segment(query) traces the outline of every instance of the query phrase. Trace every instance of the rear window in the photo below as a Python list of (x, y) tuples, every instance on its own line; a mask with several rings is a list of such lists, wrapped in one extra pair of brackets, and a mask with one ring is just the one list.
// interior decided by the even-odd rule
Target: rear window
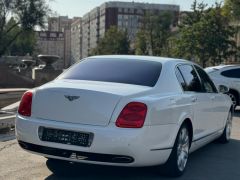
[(226, 77), (233, 78), (240, 78), (240, 68), (236, 68), (238, 69), (232, 69), (221, 72), (221, 76), (222, 75)]
[(94, 81), (114, 82), (119, 83), (147, 86), (154, 87), (160, 75), (162, 66), (160, 62), (135, 60), (133, 59), (108, 59), (98, 58), (94, 59), (90, 58), (92, 59), (87, 59), (81, 62), (76, 64), (67, 71), (60, 76), (59, 79), (85, 80)]

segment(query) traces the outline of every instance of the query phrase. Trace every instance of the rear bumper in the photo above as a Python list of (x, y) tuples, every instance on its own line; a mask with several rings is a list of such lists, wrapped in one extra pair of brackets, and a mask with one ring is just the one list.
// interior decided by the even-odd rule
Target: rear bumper
[(64, 158), (69, 159), (69, 158), (75, 160), (84, 160), (88, 162), (97, 161), (95, 162), (112, 163), (120, 163), (118, 164), (125, 163), (130, 163), (134, 162), (134, 159), (132, 157), (119, 155), (107, 154), (90, 153), (86, 152), (77, 151), (67, 150), (49, 147), (42, 146), (29, 143), (21, 141), (18, 141), (19, 145), (24, 149), (28, 151), (35, 152), (35, 153), (44, 154), (60, 158)]
[[(178, 126), (174, 124), (155, 126), (146, 126), (140, 129), (130, 129), (118, 128), (112, 123), (105, 127), (76, 124), (66, 123), (56, 121), (28, 118), (17, 115), (16, 122), (16, 136), (21, 147), (28, 151), (47, 157), (71, 161), (96, 164), (122, 166), (131, 166), (135, 167), (142, 166), (151, 166), (165, 163), (169, 157), (175, 139), (174, 135), (178, 128)], [(85, 147), (63, 144), (41, 141), (38, 135), (38, 128), (41, 126), (60, 129), (85, 132), (90, 132), (94, 134), (93, 142), (90, 147)]]

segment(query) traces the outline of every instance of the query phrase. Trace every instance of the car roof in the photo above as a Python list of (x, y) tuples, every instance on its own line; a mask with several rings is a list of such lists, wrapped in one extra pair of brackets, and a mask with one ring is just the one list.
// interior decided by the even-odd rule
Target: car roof
[(191, 62), (186, 60), (174, 58), (163, 57), (151, 56), (147, 56), (131, 55), (102, 55), (100, 56), (93, 56), (86, 58), (88, 59), (95, 58), (93, 59), (98, 58), (111, 59), (115, 58), (116, 59), (126, 59), (143, 60), (150, 61), (161, 62), (163, 64), (169, 62), (183, 62), (187, 63)]
[(234, 65), (225, 65), (213, 66), (205, 68), (206, 69), (211, 70), (209, 69), (214, 69), (219, 70), (224, 68), (233, 67), (240, 67), (240, 65), (236, 64)]

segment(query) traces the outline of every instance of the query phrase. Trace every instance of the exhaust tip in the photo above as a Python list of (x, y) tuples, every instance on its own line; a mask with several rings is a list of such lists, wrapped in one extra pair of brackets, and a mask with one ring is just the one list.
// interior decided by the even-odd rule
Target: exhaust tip
[(132, 163), (133, 162), (133, 158), (130, 157), (126, 157), (122, 156), (123, 157), (119, 156), (121, 157), (113, 157), (112, 160), (113, 162), (118, 163)]

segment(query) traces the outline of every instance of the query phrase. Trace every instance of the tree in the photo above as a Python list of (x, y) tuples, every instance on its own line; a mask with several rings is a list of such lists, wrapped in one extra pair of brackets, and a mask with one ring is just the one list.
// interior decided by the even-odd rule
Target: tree
[[(5, 53), (5, 54), (9, 55), (18, 56), (23, 56), (27, 54), (33, 54), (34, 48), (35, 48), (36, 40), (35, 33), (31, 30), (26, 31), (26, 30), (22, 32), (16, 39), (7, 49)], [(21, 31), (21, 29), (18, 25), (11, 30), (6, 38), (11, 39), (15, 36), (14, 35)], [(17, 22), (12, 17), (8, 22), (6, 26), (8, 28)]]
[(109, 28), (105, 34), (105, 36), (99, 40), (97, 47), (92, 50), (91, 54), (95, 55), (99, 55), (118, 54), (129, 54), (130, 50), (130, 42), (126, 31), (119, 30), (116, 26), (113, 26)]
[(171, 35), (171, 26), (173, 23), (173, 16), (169, 13), (154, 14), (152, 13), (146, 13), (145, 17), (143, 21), (143, 26), (139, 32), (137, 34), (135, 46), (136, 52), (136, 54), (140, 54), (145, 55), (147, 54), (159, 56), (167, 54), (168, 50), (168, 39)]
[(225, 0), (223, 8), (223, 11), (224, 15), (229, 16), (230, 16), (234, 19), (236, 20), (237, 18), (239, 21), (240, 17), (240, 1), (238, 0)]
[[(45, 22), (47, 15), (48, 14), (50, 10), (45, 1), (46, 0), (1, 0), (0, 3), (0, 56), (2, 56), (8, 49), (17, 38), (24, 32), (31, 32), (35, 28), (37, 27), (42, 28), (45, 26)], [(8, 22), (9, 17), (14, 17), (15, 23), (13, 23), (13, 21), (9, 23)]]
[(232, 39), (234, 35), (234, 28), (230, 26), (228, 17), (224, 16), (222, 12), (221, 4), (216, 3), (215, 7), (207, 8), (207, 5), (202, 3), (198, 4), (195, 0), (192, 8), (193, 12), (187, 14), (185, 18), (179, 28), (179, 34), (175, 42), (176, 46), (175, 53), (176, 56), (198, 61), (204, 68), (208, 62), (213, 64), (220, 63), (225, 59), (231, 56), (235, 53), (234, 49), (236, 48), (236, 44)]
[(220, 5), (216, 4), (216, 8), (211, 8), (204, 18), (207, 23), (205, 24), (210, 25), (209, 28), (209, 38), (207, 42), (209, 47), (209, 51), (208, 51), (210, 58), (212, 64), (219, 64), (223, 62), (223, 61), (236, 54), (236, 43), (233, 39), (233, 38), (235, 34), (235, 29), (231, 24), (230, 26), (230, 21), (229, 17), (225, 16), (222, 15), (222, 9)]
[(147, 42), (147, 38), (144, 30), (140, 30), (136, 35), (135, 50), (135, 54), (138, 55), (148, 55), (149, 53)]

